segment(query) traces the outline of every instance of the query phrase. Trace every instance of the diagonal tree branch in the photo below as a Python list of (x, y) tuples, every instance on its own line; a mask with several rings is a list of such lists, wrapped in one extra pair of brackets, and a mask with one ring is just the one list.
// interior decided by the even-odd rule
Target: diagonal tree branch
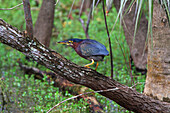
[[(42, 80), (43, 80), (44, 75), (45, 76), (51, 76), (46, 80), (50, 82), (50, 77), (54, 82), (54, 87), (59, 87), (63, 92), (67, 91), (71, 94), (73, 95), (86, 94), (87, 91), (89, 91), (89, 88), (85, 87), (83, 87), (80, 85), (74, 84), (70, 82), (64, 78), (53, 72), (50, 72), (42, 71), (37, 68), (33, 67), (29, 67), (25, 65), (24, 65), (19, 61), (18, 60), (19, 65), (22, 70), (24, 70), (25, 73), (30, 75), (34, 74), (34, 77), (39, 79)], [(85, 102), (89, 104), (89, 107), (91, 111), (95, 113), (99, 112), (102, 113), (104, 112), (103, 109), (102, 105), (99, 103), (95, 97), (96, 96), (90, 95), (82, 95), (78, 97), (83, 98), (84, 101), (85, 99)]]
[(147, 112), (162, 112), (167, 113), (170, 109), (170, 103), (163, 102), (154, 99), (138, 92), (133, 89), (121, 84), (116, 81), (93, 70), (88, 68), (82, 67), (71, 62), (56, 52), (46, 47), (40, 43), (35, 39), (32, 40), (28, 37), (23, 37), (23, 34), (15, 28), (8, 24), (0, 18), (0, 42), (10, 46), (26, 55), (28, 57), (33, 59), (34, 60), (50, 69), (59, 75), (74, 83), (83, 85), (92, 89), (95, 91), (99, 90), (103, 90), (112, 89), (117, 87), (120, 90), (105, 92), (101, 92), (100, 94), (114, 101), (125, 108), (131, 111), (144, 113)]

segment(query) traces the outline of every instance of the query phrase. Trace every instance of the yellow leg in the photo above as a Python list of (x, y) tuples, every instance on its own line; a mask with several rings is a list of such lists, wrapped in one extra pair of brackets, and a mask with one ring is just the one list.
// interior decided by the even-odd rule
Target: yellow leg
[(99, 64), (98, 62), (97, 62), (95, 70), (96, 71)]
[(89, 66), (94, 64), (94, 60), (92, 58), (91, 60), (92, 62), (88, 64), (87, 64), (83, 67), (91, 68)]

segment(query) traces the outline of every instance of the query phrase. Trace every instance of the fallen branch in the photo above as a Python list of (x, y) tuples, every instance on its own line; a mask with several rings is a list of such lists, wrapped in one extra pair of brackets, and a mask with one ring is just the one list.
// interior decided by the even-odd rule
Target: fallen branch
[(74, 83), (83, 85), (94, 90), (94, 91), (112, 89), (118, 87), (119, 89), (115, 91), (101, 92), (100, 94), (114, 101), (123, 107), (131, 111), (144, 113), (147, 112), (151, 112), (155, 113), (156, 112), (160, 113), (161, 112), (166, 113), (170, 111), (170, 103), (162, 102), (145, 95), (138, 92), (133, 89), (121, 84), (120, 83), (89, 68), (86, 68), (75, 64), (65, 58), (56, 52), (46, 47), (40, 43), (35, 39), (32, 40), (28, 37), (24, 37), (22, 33), (1, 19), (0, 20), (0, 42), (10, 46), (21, 52), (27, 56), (27, 57), (31, 58), (40, 64), (43, 65), (49, 69), (53, 71), (59, 75)]
[(98, 93), (110, 91), (114, 91), (120, 89), (116, 87), (117, 88), (112, 89), (102, 90), (90, 92), (85, 93), (74, 96), (63, 101), (62, 101), (50, 109), (47, 113), (48, 113), (61, 104), (69, 100), (77, 98), (81, 96), (93, 93)]
[[(78, 95), (79, 93), (80, 96), (77, 96), (83, 98), (89, 105), (89, 107), (92, 111), (96, 113), (97, 112), (103, 112), (103, 109), (101, 105), (94, 96), (90, 95), (91, 96), (82, 96), (81, 97), (80, 93), (83, 93), (88, 91), (90, 90), (86, 87), (83, 87), (79, 85), (74, 84), (70, 82), (64, 78), (60, 76), (53, 72), (50, 72), (42, 71), (37, 68), (33, 67), (29, 67), (25, 65), (23, 65), (19, 60), (18, 62), (20, 67), (26, 74), (30, 74), (30, 75), (34, 74), (35, 78), (37, 78), (41, 80), (43, 80), (44, 75), (49, 76), (51, 77), (47, 79), (49, 83), (50, 81), (51, 83), (50, 78), (52, 78), (53, 82), (54, 80), (54, 85), (55, 87), (59, 87), (63, 92), (67, 91), (71, 94), (74, 95)], [(87, 100), (89, 101), (86, 101)]]

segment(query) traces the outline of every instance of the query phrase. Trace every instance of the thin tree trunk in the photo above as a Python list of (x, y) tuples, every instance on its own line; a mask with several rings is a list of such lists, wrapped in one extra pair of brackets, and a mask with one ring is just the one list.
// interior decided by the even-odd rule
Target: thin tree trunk
[(153, 15), (153, 22), (152, 26), (153, 32), (153, 38), (149, 37), (148, 46), (148, 70), (145, 87), (144, 92), (144, 93), (148, 95), (159, 99), (165, 101), (170, 102), (170, 28), (168, 24), (168, 22), (165, 11), (164, 10), (158, 2), (158, 0), (154, 0)]
[(23, 4), (25, 17), (26, 25), (26, 29), (27, 33), (32, 40), (33, 38), (34, 35), (33, 34), (33, 28), (32, 19), (30, 7), (30, 3), (29, 0), (23, 0)]
[(46, 46), (49, 47), (50, 41), (52, 34), (53, 23), (54, 17), (55, 1), (56, 0), (43, 0), (43, 2), (38, 16), (35, 26), (34, 32), (34, 36), (42, 43)]
[(32, 40), (28, 38), (23, 37), (23, 34), (15, 28), (5, 22), (1, 19), (0, 20), (0, 42), (1, 42), (14, 48), (21, 52), (30, 58), (31, 58), (41, 64), (50, 69), (59, 75), (74, 83), (83, 85), (96, 91), (101, 90), (114, 89), (106, 92), (101, 92), (100, 94), (114, 101), (123, 107), (131, 111), (143, 113), (149, 112), (154, 113), (168, 113), (170, 110), (170, 103), (163, 102), (154, 99), (138, 92), (132, 88), (126, 86), (121, 84), (114, 80), (97, 72), (96, 71), (89, 68), (82, 67), (71, 62), (56, 52), (49, 49), (37, 41), (36, 39)]
[[(88, 16), (87, 10), (90, 9), (91, 5), (93, 2), (93, 0), (85, 0), (81, 0), (80, 4), (80, 8), (82, 4), (83, 3), (82, 12), (80, 12), (81, 15), (83, 11), (84, 13), (85, 11)], [(84, 4), (83, 2), (84, 1)]]

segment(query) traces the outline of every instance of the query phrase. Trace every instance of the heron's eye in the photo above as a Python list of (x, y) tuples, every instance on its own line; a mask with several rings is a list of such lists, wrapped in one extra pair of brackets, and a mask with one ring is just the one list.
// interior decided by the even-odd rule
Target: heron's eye
[(72, 44), (74, 42), (72, 41), (68, 41), (68, 43)]
[(67, 45), (73, 45), (73, 41), (69, 41), (68, 40)]

